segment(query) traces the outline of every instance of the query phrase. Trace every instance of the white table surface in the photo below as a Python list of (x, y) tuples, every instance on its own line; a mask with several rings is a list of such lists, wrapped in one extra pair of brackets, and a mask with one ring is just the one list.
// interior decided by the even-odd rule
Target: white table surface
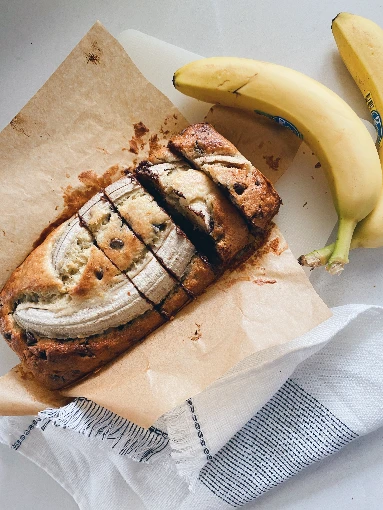
[[(275, 62), (294, 68), (323, 82), (347, 100), (360, 116), (367, 119), (369, 115), (359, 91), (346, 71), (341, 65), (330, 30), (331, 20), (339, 11), (348, 11), (370, 17), (383, 27), (383, 5), (377, 0), (323, 0), (319, 2), (311, 0), (193, 0), (182, 2), (170, 0), (65, 0), (0, 0), (0, 130), (4, 127), (44, 83), (97, 19), (115, 36), (125, 29), (133, 28), (201, 55), (233, 55)], [(311, 467), (257, 501), (243, 508), (265, 510), (323, 510), (380, 510), (383, 506), (383, 430), (379, 430), (347, 446), (335, 456)], [(20, 455), (0, 444), (0, 510), (44, 509), (69, 510), (78, 508), (69, 495), (45, 473)], [(352, 274), (342, 280), (320, 281), (316, 287), (330, 307), (347, 302), (347, 285), (352, 285)], [(0, 341), (0, 376), (17, 363), (17, 357)], [(366, 290), (366, 296), (359, 296), (361, 301), (383, 304), (383, 285), (377, 284), (373, 293)], [(357, 266), (380, 276), (379, 267), (371, 267), (367, 259), (372, 255), (354, 254), (355, 266), (361, 256), (365, 257)], [(127, 501), (125, 509), (133, 510)]]

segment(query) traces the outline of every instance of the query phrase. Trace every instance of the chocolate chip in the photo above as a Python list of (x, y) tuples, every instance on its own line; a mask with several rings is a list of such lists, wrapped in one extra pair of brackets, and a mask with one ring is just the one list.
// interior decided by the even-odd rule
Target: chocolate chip
[(151, 173), (152, 173), (150, 168), (152, 165), (150, 162), (146, 161), (141, 161), (135, 170), (137, 174), (144, 174), (151, 175)]
[(161, 223), (163, 224), (153, 224), (153, 226), (156, 230), (160, 231), (164, 231), (166, 228), (166, 223)]
[(38, 356), (40, 359), (47, 360), (47, 355), (45, 350), (42, 350), (38, 352)]
[(26, 334), (26, 342), (28, 346), (31, 346), (37, 344), (37, 340), (33, 334), (31, 332), (27, 331)]
[(104, 273), (103, 269), (101, 268), (97, 268), (99, 269), (96, 269), (94, 273), (95, 275), (98, 280), (102, 280)]
[(201, 145), (197, 142), (199, 141), (195, 141), (194, 148), (195, 148), (195, 152), (200, 156), (204, 155), (205, 152), (203, 147), (201, 147)]
[(214, 228), (214, 219), (211, 217), (210, 216), (209, 223), (209, 232), (212, 232)]
[(109, 244), (112, 249), (120, 250), (121, 249), (124, 247), (124, 241), (118, 238), (115, 238), (111, 240)]
[(95, 356), (93, 352), (87, 343), (84, 343), (80, 345), (80, 350), (76, 353), (81, 357), (93, 357)]
[(121, 331), (125, 328), (125, 324), (117, 326), (117, 330), (120, 331)]
[(246, 189), (248, 187), (242, 183), (236, 182), (233, 186), (234, 190), (238, 195), (242, 195)]
[(12, 334), (9, 332), (5, 332), (4, 334), (4, 338), (8, 341), (10, 341), (12, 337)]

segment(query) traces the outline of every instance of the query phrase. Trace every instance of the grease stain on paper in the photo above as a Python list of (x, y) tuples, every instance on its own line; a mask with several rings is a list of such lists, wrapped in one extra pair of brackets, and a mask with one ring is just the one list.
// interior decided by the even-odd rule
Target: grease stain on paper
[(195, 323), (196, 327), (196, 329), (193, 336), (191, 336), (190, 340), (194, 342), (199, 341), (202, 335), (201, 332), (201, 324)]
[(52, 231), (72, 216), (91, 198), (102, 189), (113, 183), (124, 174), (124, 168), (117, 164), (107, 169), (103, 174), (99, 176), (92, 170), (85, 171), (79, 174), (78, 178), (82, 186), (75, 187), (69, 185), (63, 189), (64, 208), (61, 214), (42, 231), (39, 237), (33, 244), (33, 249), (40, 245)]
[(100, 64), (101, 60), (100, 59), (102, 54), (102, 50), (99, 46), (97, 42), (98, 41), (93, 41), (93, 42), (91, 46), (91, 51), (85, 53), (86, 61), (87, 63), (91, 63), (95, 65), (96, 65)]
[(143, 150), (147, 142), (144, 139), (145, 135), (150, 132), (149, 130), (142, 121), (136, 122), (138, 123), (133, 124), (134, 134), (129, 142), (129, 148), (124, 148), (121, 150), (128, 150), (132, 153), (137, 155), (140, 149)]
[(269, 155), (271, 156), (263, 156), (263, 158), (270, 169), (277, 171), (279, 170), (279, 166), (281, 158), (282, 157), (278, 157), (274, 158), (273, 155)]
[[(272, 230), (268, 237), (263, 245), (256, 252), (255, 256), (258, 261), (267, 254), (271, 253), (279, 257), (288, 247), (287, 243), (278, 236), (274, 237), (271, 236)], [(253, 256), (250, 260), (255, 258)]]
[(139, 149), (137, 141), (133, 138), (129, 141), (129, 152), (130, 152), (137, 155), (139, 153)]
[(159, 138), (157, 134), (155, 134), (151, 136), (149, 142), (149, 158), (155, 153), (159, 150), (160, 150), (162, 146), (161, 145), (159, 141)]
[(238, 275), (233, 275), (233, 277), (225, 282), (225, 286), (224, 291), (229, 289), (238, 283), (242, 282), (247, 282), (252, 283), (256, 285), (261, 286), (269, 284), (276, 284), (277, 280), (273, 278), (264, 277), (260, 276), (261, 277), (256, 277), (249, 275), (240, 274)]
[(137, 139), (141, 139), (145, 134), (149, 132), (149, 130), (141, 120), (140, 122), (136, 123), (133, 125), (134, 131), (134, 135)]
[(20, 133), (28, 137), (30, 137), (30, 135), (25, 131), (24, 127), (25, 121), (21, 114), (17, 114), (10, 122), (10, 125), (15, 131)]

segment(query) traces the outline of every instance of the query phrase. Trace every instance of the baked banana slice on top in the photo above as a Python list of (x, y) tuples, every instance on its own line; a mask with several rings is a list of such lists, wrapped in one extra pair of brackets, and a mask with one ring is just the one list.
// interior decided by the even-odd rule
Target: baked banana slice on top
[(272, 219), (278, 212), (281, 202), (280, 197), (268, 179), (243, 156), (234, 145), (217, 132), (210, 124), (201, 123), (189, 126), (170, 140), (169, 147), (172, 151), (180, 154), (185, 158), (195, 167), (206, 173), (225, 193), (232, 202), (241, 212), (248, 222), (254, 233), (267, 229)]
[(167, 149), (163, 149), (152, 156), (151, 161), (140, 164), (136, 170), (137, 178), (152, 191), (157, 201), (162, 202), (167, 209), (195, 245), (208, 253), (210, 260), (224, 269), (238, 260), (253, 242), (253, 237), (251, 236), (244, 220), (235, 208), (224, 196), (212, 180), (201, 171), (190, 167), (188, 163)]
[(138, 290), (163, 313), (169, 318), (173, 315), (190, 300), (190, 297), (173, 276), (166, 270), (152, 253), (123, 220), (103, 193), (98, 193), (80, 209), (79, 216), (94, 237), (98, 246), (115, 265), (128, 276)]
[(151, 195), (146, 191), (132, 174), (127, 174), (126, 176), (106, 188), (105, 192), (120, 214), (135, 233), (168, 271), (178, 280), (189, 294), (196, 296), (203, 292), (210, 283), (215, 279), (217, 275), (208, 262), (197, 253), (196, 249), (163, 209), (156, 203)]

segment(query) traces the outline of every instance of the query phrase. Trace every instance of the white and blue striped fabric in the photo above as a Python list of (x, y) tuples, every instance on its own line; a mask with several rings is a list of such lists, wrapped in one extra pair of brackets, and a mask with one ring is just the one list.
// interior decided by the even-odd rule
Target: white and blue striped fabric
[(0, 419), (0, 441), (30, 458), (48, 472), (68, 490), (82, 510), (124, 509), (141, 510), (188, 510), (199, 508), (206, 510), (237, 508), (259, 497), (310, 465), (335, 453), (357, 438), (383, 425), (383, 336), (383, 307), (363, 305), (348, 305), (333, 309), (334, 317), (311, 332), (285, 346), (269, 349), (244, 362), (206, 390), (165, 415), (149, 429), (139, 427), (91, 401), (80, 398), (60, 409), (47, 409), (34, 418), (12, 417)]

